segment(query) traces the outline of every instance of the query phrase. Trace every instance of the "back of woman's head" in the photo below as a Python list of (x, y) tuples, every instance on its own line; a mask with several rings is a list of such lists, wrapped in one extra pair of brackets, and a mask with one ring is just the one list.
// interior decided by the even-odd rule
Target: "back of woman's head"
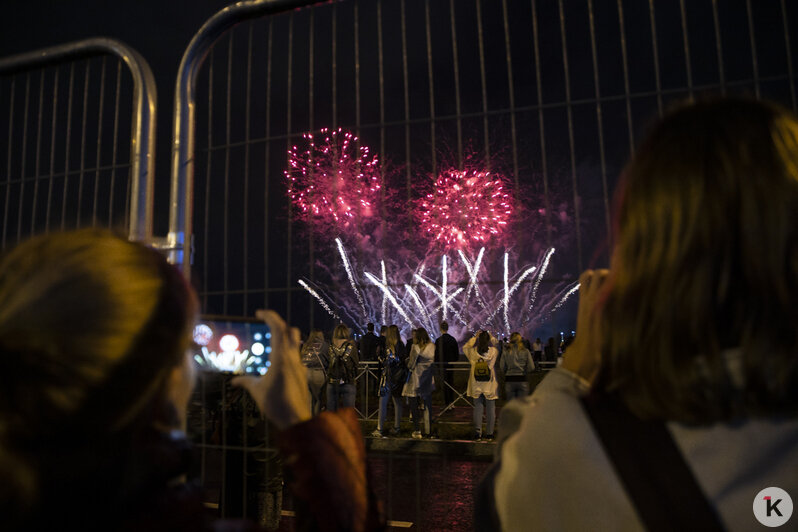
[(394, 326), (389, 326), (385, 331), (385, 339), (386, 347), (393, 350), (396, 346), (399, 340), (399, 334), (398, 327)]
[(525, 348), (521, 334), (517, 332), (513, 332), (510, 336), (509, 341), (511, 345), (517, 349)]
[[(640, 415), (703, 423), (749, 415), (794, 414), (798, 411), (798, 288), (798, 123), (793, 115), (775, 105), (749, 100), (724, 99), (681, 106), (660, 121), (640, 147), (625, 171), (616, 222), (616, 239), (603, 313), (607, 328), (603, 353), (609, 387), (619, 389), (629, 405)], [(743, 383), (735, 383), (726, 349), (741, 347)]]
[(334, 329), (332, 337), (335, 340), (350, 340), (350, 329), (344, 324), (340, 324)]
[(318, 329), (313, 329), (309, 334), (307, 339), (303, 345), (303, 352), (304, 352), (312, 348), (320, 346), (324, 343), (324, 336), (322, 331)]
[(414, 330), (413, 336), (414, 340), (414, 344), (419, 345), (419, 348), (424, 348), (427, 344), (431, 342), (428, 332), (422, 327), (420, 327)]
[[(194, 294), (180, 275), (159, 253), (97, 229), (36, 237), (12, 249), (0, 262), (0, 425), (0, 469), (4, 519), (24, 515), (26, 509), (71, 488), (53, 484), (68, 477), (74, 489), (82, 474), (91, 475), (93, 463), (106, 466), (104, 451), (122, 456), (131, 434), (144, 424), (167, 421), (167, 381), (173, 369), (183, 364), (196, 311)], [(96, 469), (95, 474), (113, 475)]]
[(483, 354), (487, 352), (490, 347), (491, 341), (490, 333), (484, 330), (479, 332), (476, 342), (476, 349), (479, 354)]

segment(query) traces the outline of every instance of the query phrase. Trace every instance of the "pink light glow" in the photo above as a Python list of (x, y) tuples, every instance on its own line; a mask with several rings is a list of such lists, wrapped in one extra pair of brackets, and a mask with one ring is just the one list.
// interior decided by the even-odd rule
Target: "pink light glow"
[(434, 190), (419, 201), (418, 206), (420, 226), (435, 246), (447, 250), (453, 249), (468, 250), (481, 246), (492, 239), (501, 240), (513, 212), (511, 195), (506, 191), (501, 175), (477, 169), (458, 170), (452, 167), (440, 173), (434, 185)]
[(325, 127), (318, 134), (306, 133), (302, 136), (307, 142), (306, 150), (294, 145), (289, 151), (289, 167), (284, 173), (289, 185), (289, 196), (298, 211), (299, 218), (319, 229), (332, 225), (337, 229), (348, 228), (380, 213), (378, 207), (381, 192), (380, 175), (380, 164), (378, 158), (370, 155), (368, 147), (358, 145), (358, 138), (340, 128), (329, 133)]

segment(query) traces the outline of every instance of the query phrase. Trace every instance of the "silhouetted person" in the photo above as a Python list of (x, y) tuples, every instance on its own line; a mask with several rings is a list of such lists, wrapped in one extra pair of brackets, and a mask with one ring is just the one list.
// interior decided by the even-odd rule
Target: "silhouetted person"
[(454, 399), (454, 370), (451, 365), (452, 362), (456, 362), (459, 358), (459, 349), (457, 340), (448, 333), (448, 323), (444, 321), (440, 323), (441, 335), (435, 340), (435, 359), (441, 372), (444, 383), (443, 387), (444, 393), (444, 397), (446, 405), (450, 404)]

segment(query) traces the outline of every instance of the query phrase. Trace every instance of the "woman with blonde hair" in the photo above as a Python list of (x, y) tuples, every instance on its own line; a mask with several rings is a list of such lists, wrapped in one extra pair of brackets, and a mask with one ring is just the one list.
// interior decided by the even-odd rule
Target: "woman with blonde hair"
[(0, 263), (0, 495), (0, 528), (5, 530), (120, 529), (201, 529), (208, 523), (198, 493), (192, 494), (181, 481), (187, 470), (188, 444), (182, 431), (193, 378), (192, 363), (187, 354), (197, 313), (196, 296), (180, 274), (160, 253), (105, 231), (90, 229), (35, 237), (7, 252)]
[[(435, 388), (433, 376), (433, 367), (435, 351), (435, 345), (431, 341), (427, 332), (424, 328), (420, 327), (413, 330), (413, 342), (407, 362), (408, 370), (408, 378), (402, 390), (402, 396), (409, 397), (414, 427), (412, 437), (418, 439), (431, 434), (431, 395)], [(420, 430), (420, 420), (422, 416), (419, 406), (419, 398), (422, 402), (424, 429), (423, 436)]]
[(513, 332), (510, 337), (509, 345), (503, 351), (500, 362), (500, 366), (504, 375), (506, 399), (509, 400), (527, 396), (529, 392), (529, 385), (527, 381), (527, 375), (531, 372), (535, 370), (535, 364), (531, 354), (524, 344), (522, 336), (517, 332)]
[[(638, 149), (624, 173), (616, 213), (614, 247), (609, 270), (588, 271), (582, 274), (576, 338), (565, 354), (562, 366), (550, 372), (527, 402), (513, 402), (502, 411), (502, 435), (512, 431), (501, 451), (500, 466), (487, 478), (494, 491), (492, 501), (502, 529), (513, 530), (534, 522), (543, 530), (750, 530), (770, 514), (772, 526), (784, 522), (785, 495), (798, 495), (798, 233), (798, 121), (793, 114), (773, 104), (751, 100), (727, 98), (680, 105), (659, 121)], [(497, 528), (496, 523), (476, 525)]]
[(329, 345), (326, 341), (322, 331), (318, 329), (313, 329), (303, 344), (301, 351), (302, 362), (308, 370), (308, 388), (310, 393), (311, 403), (311, 410), (314, 415), (318, 415), (321, 411), (323, 394), (325, 393), (325, 387), (327, 383), (327, 376)]
[(356, 394), (355, 384), (357, 367), (359, 362), (356, 345), (352, 340), (349, 328), (343, 324), (339, 324), (334, 330), (328, 352), (329, 364), (327, 378), (327, 409), (334, 412), (340, 407), (354, 407)]

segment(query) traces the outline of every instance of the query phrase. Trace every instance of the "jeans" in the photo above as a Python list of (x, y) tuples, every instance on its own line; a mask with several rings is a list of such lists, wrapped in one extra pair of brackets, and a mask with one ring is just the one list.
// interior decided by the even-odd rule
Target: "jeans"
[(387, 393), (380, 397), (378, 421), (378, 429), (380, 432), (384, 432), (384, 427), (387, 414), (388, 404), (392, 398), (394, 409), (394, 427), (397, 431), (401, 428), (402, 405), (401, 397), (392, 395), (391, 393)]
[(424, 420), (424, 434), (429, 436), (431, 429), (431, 407), (432, 403), (430, 394), (426, 396), (409, 397), (411, 410), (413, 417), (413, 423), (414, 431), (419, 431), (419, 422), (421, 418), (421, 415), (419, 407), (419, 401), (423, 401), (424, 407), (423, 422)]
[(347, 383), (343, 384), (336, 383), (327, 383), (327, 411), (335, 411), (340, 407), (354, 407), (356, 394), (355, 385)]
[(327, 380), (324, 370), (316, 368), (309, 369), (307, 374), (308, 378), (308, 386), (310, 394), (310, 403), (312, 415), (315, 416), (320, 413), (322, 404), (322, 395)]
[(506, 398), (508, 401), (512, 399), (526, 397), (529, 393), (529, 387), (528, 382), (522, 382), (505, 382), (505, 386)]
[(473, 424), (474, 422), (475, 431), (481, 434), (483, 410), (487, 403), (487, 430), (485, 434), (492, 435), (494, 431), (495, 421), (495, 399), (486, 399), (483, 393), (478, 398), (474, 399)]

